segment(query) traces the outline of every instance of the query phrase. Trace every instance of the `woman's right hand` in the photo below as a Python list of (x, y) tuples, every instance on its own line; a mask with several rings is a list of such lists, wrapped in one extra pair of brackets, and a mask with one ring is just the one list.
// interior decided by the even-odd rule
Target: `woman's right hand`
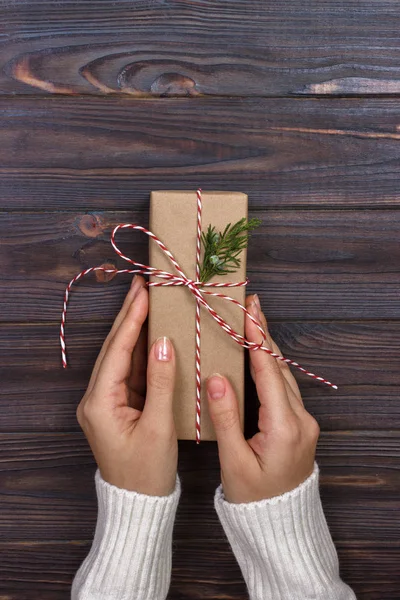
[[(228, 379), (216, 373), (207, 380), (207, 387), (209, 410), (217, 436), (221, 469), (221, 478), (225, 499), (233, 503), (247, 503), (275, 497), (296, 488), (300, 484), (313, 472), (316, 446), (319, 435), (319, 427), (315, 419), (308, 413), (304, 407), (298, 386), (287, 364), (274, 358), (267, 353), (260, 350), (250, 350), (251, 372), (256, 385), (260, 403), (258, 424), (259, 432), (246, 441), (241, 430), (237, 400), (233, 389)], [(269, 334), (265, 317), (262, 313), (258, 295), (246, 297), (246, 307), (252, 315), (262, 326), (267, 336), (265, 344), (276, 353), (282, 354)], [(252, 341), (259, 342), (260, 332), (251, 320), (246, 316), (246, 337)]]

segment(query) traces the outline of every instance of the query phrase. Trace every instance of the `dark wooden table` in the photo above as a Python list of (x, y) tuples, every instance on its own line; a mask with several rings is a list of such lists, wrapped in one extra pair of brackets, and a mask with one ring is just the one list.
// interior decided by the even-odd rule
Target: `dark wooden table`
[[(71, 369), (62, 370), (57, 339), (64, 286), (80, 269), (105, 263), (119, 265), (108, 241), (113, 226), (122, 221), (148, 222), (149, 191), (153, 189), (232, 189), (249, 193), (250, 215), (264, 220), (249, 253), (250, 292), (258, 291), (273, 332), (284, 353), (339, 384), (337, 393), (296, 373), (308, 409), (319, 419), (322, 431), (318, 451), (325, 511), (340, 555), (342, 575), (362, 600), (400, 599), (399, 341), (400, 337), (400, 197), (398, 177), (400, 127), (399, 6), (387, 0), (264, 1), (242, 0), (33, 1), (17, 0), (0, 4), (1, 41), (0, 106), (1, 118), (0, 171), (2, 277), (1, 281), (0, 554), (0, 600), (67, 600), (73, 574), (90, 547), (96, 516), (92, 456), (75, 420), (75, 409), (86, 386), (95, 357), (128, 288), (127, 276), (104, 283), (92, 276), (74, 289), (67, 328)], [(184, 490), (175, 532), (172, 600), (243, 599), (247, 592), (213, 509), (213, 492), (219, 477), (215, 444), (180, 444), (180, 469)], [(132, 234), (121, 244), (132, 256), (145, 257), (147, 240)], [(248, 380), (247, 431), (254, 427), (258, 402)]]

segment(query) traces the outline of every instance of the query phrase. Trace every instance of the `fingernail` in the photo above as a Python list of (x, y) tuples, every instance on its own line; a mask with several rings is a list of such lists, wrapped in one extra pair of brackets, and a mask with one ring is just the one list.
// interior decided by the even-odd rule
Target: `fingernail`
[(218, 373), (214, 373), (211, 377), (208, 378), (207, 383), (207, 389), (208, 393), (212, 399), (219, 399), (225, 396), (226, 387), (225, 386), (225, 381), (223, 377)]
[(131, 283), (130, 290), (131, 298), (132, 300), (135, 299), (139, 292), (142, 287), (141, 285), (138, 285), (139, 280), (136, 274)]
[(252, 301), (252, 302), (250, 306), (250, 311), (255, 318), (259, 321), (260, 321), (260, 311), (258, 306), (255, 301)]
[(260, 310), (261, 310), (261, 306), (258, 294), (254, 294), (253, 299), (254, 297), (254, 302), (255, 302), (259, 309)]
[(171, 343), (168, 338), (164, 336), (157, 339), (155, 345), (155, 355), (157, 360), (162, 361), (169, 361), (172, 356), (172, 352)]

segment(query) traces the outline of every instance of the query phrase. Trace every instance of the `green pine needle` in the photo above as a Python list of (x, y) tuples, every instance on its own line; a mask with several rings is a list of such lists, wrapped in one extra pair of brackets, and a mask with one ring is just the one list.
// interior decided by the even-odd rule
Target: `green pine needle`
[(247, 247), (249, 232), (257, 227), (261, 224), (261, 220), (254, 218), (247, 221), (243, 218), (233, 225), (229, 223), (225, 228), (223, 232), (217, 232), (214, 226), (209, 225), (207, 231), (202, 233), (201, 237), (204, 249), (204, 253), (203, 260), (200, 271), (200, 281), (206, 283), (215, 275), (219, 276), (234, 272), (240, 267), (240, 260), (239, 256), (243, 249)]

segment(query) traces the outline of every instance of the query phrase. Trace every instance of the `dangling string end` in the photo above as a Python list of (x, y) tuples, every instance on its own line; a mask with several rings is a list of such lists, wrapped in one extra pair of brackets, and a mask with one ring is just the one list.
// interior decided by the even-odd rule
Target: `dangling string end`
[[(146, 286), (187, 286), (195, 298), (196, 302), (196, 342), (195, 355), (196, 387), (196, 443), (199, 444), (201, 440), (201, 408), (200, 329), (200, 306), (202, 305), (225, 332), (236, 342), (244, 348), (251, 350), (264, 350), (275, 358), (294, 366), (315, 380), (319, 381), (337, 390), (338, 386), (306, 370), (296, 362), (279, 355), (262, 345), (266, 339), (266, 335), (261, 326), (244, 306), (235, 299), (223, 294), (205, 289), (211, 287), (239, 287), (246, 286), (250, 279), (239, 282), (213, 282), (202, 284), (200, 280), (201, 223), (202, 204), (201, 189), (197, 189), (197, 232), (196, 255), (196, 281), (191, 280), (187, 277), (173, 255), (161, 240), (153, 233), (142, 226), (130, 223), (117, 225), (113, 230), (111, 236), (111, 244), (118, 256), (136, 267), (135, 269), (108, 269), (104, 267), (91, 267), (76, 275), (70, 282), (65, 291), (60, 330), (60, 343), (63, 368), (67, 368), (66, 346), (64, 329), (69, 295), (72, 285), (82, 277), (94, 271), (112, 272), (116, 275), (122, 273), (149, 275), (165, 280), (160, 282), (146, 282)], [(177, 271), (178, 275), (157, 269), (153, 267), (134, 261), (122, 253), (115, 243), (115, 235), (121, 229), (130, 229), (142, 231), (153, 240), (170, 260)], [(206, 301), (204, 295), (210, 295), (233, 303), (241, 309), (257, 326), (262, 336), (263, 340), (260, 344), (256, 344), (234, 330)]]

